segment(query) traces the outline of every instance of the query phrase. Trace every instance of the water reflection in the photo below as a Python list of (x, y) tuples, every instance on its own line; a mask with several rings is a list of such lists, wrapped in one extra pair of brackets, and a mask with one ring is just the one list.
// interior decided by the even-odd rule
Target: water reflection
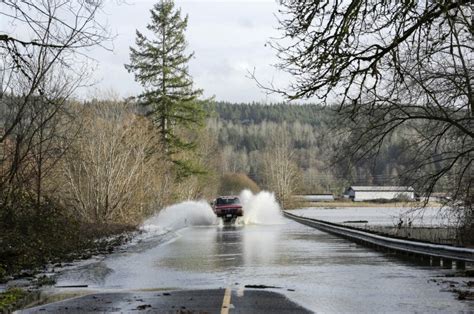
[(243, 226), (226, 226), (216, 229), (214, 245), (212, 254), (208, 257), (213, 260), (213, 269), (217, 271), (223, 271), (241, 266), (243, 262), (243, 257), (244, 251), (242, 245), (242, 230)]
[(246, 227), (246, 229), (242, 236), (243, 241), (242, 242), (243, 247), (244, 265), (249, 266), (263, 265), (270, 266), (278, 262), (278, 257), (277, 246), (280, 240), (280, 226), (265, 226), (265, 228), (251, 225)]
[(277, 249), (280, 238), (280, 227), (276, 226), (269, 226), (262, 228), (262, 226), (226, 226), (218, 228), (196, 228), (186, 231), (186, 239), (181, 239), (173, 244), (175, 249), (180, 254), (175, 254), (157, 259), (157, 267), (165, 267), (174, 269), (198, 271), (201, 272), (219, 272), (244, 267), (249, 267), (262, 265), (267, 266), (277, 263), (281, 261), (279, 253)]

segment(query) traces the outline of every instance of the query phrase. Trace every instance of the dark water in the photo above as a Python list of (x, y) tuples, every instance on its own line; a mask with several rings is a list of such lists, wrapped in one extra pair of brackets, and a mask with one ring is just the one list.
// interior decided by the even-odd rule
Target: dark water
[(192, 227), (181, 230), (167, 242), (158, 245), (140, 244), (128, 251), (111, 255), (101, 261), (93, 262), (85, 266), (67, 271), (59, 278), (58, 285), (77, 284), (88, 284), (90, 288), (102, 290), (128, 289), (158, 289), (163, 288), (192, 289), (230, 287), (243, 294), (245, 285), (258, 285), (277, 286), (272, 290), (285, 294), (292, 300), (317, 312), (469, 312), (474, 311), (474, 302), (458, 301), (455, 294), (431, 280), (446, 274), (446, 270), (415, 265), (356, 245), (350, 242), (291, 221), (282, 225), (250, 225), (235, 227)]

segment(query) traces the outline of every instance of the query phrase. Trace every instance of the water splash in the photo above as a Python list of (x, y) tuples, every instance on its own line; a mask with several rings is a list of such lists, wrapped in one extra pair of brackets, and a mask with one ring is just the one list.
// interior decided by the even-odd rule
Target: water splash
[(150, 235), (160, 235), (171, 231), (175, 231), (190, 226), (196, 226), (213, 225), (218, 223), (217, 219), (211, 207), (205, 200), (201, 201), (187, 201), (166, 207), (157, 214), (148, 219), (142, 224), (141, 229), (145, 231)]
[(262, 191), (254, 195), (250, 190), (245, 190), (241, 192), (240, 197), (243, 207), (244, 212), (243, 221), (244, 224), (283, 224), (284, 222), (279, 204), (277, 202), (273, 193), (266, 191)]
[[(216, 217), (211, 207), (205, 200), (200, 201), (187, 201), (166, 207), (157, 214), (146, 220), (142, 225), (140, 229), (146, 232), (145, 238), (162, 235), (174, 231), (190, 226), (222, 225), (222, 220)], [(245, 190), (241, 192), (240, 196), (244, 212), (244, 216), (239, 221), (244, 224), (282, 224), (283, 222), (281, 211), (273, 193), (265, 191), (254, 194), (250, 190)]]

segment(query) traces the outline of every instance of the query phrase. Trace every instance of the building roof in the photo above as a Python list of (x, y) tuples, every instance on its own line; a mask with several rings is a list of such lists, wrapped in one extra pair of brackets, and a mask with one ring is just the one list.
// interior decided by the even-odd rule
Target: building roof
[(355, 191), (381, 191), (400, 192), (414, 192), (414, 191), (413, 187), (409, 186), (352, 186), (347, 189), (351, 189)]

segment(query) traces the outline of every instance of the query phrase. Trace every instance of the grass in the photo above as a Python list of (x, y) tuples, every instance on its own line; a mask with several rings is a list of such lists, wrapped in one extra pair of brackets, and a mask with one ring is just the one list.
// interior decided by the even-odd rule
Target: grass
[(0, 312), (5, 311), (3, 312), (7, 312), (12, 308), (14, 308), (17, 303), (28, 294), (24, 290), (17, 288), (12, 288), (2, 293), (0, 293)]

